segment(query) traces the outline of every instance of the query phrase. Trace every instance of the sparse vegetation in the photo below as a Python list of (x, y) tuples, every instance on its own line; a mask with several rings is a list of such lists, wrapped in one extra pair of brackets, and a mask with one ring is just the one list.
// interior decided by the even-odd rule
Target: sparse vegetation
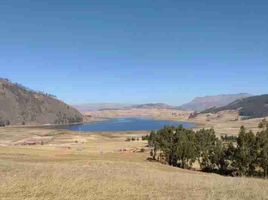
[[(125, 141), (129, 141), (127, 142), (134, 141), (139, 141), (140, 139), (141, 138), (137, 137), (129, 136), (131, 137), (127, 137)], [(143, 137), (143, 136), (142, 135), (142, 137)]]

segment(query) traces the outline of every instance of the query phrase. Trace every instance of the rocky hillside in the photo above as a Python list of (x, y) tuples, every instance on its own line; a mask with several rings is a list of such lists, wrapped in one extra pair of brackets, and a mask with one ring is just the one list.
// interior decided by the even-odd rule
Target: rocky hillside
[(254, 96), (238, 100), (235, 101), (226, 106), (225, 106), (218, 108), (212, 108), (204, 111), (204, 113), (213, 113), (226, 110), (235, 110), (239, 111), (240, 116), (244, 116), (250, 118), (255, 118), (264, 117), (268, 116), (268, 94), (266, 94), (264, 95)]
[(235, 94), (219, 95), (213, 96), (197, 97), (190, 102), (182, 105), (182, 106), (179, 107), (179, 109), (187, 110), (191, 110), (200, 112), (213, 107), (213, 108), (217, 107), (216, 108), (220, 107), (225, 106), (237, 100), (245, 98), (251, 96), (250, 94), (245, 93), (241, 93), (239, 94)]
[(54, 96), (40, 92), (33, 91), (19, 84), (13, 83), (6, 79), (0, 79), (0, 126), (12, 124), (13, 125), (42, 124), (59, 124), (79, 122), (83, 121), (83, 117), (80, 112), (59, 100), (54, 97)]

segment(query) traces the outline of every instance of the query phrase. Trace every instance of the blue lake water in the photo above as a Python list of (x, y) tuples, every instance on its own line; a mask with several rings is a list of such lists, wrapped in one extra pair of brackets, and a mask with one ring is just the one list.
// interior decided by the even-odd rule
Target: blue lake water
[(91, 123), (84, 124), (80, 124), (64, 126), (63, 128), (66, 129), (74, 131), (90, 132), (94, 132), (123, 131), (143, 131), (141, 130), (147, 131), (156, 130), (160, 129), (165, 126), (176, 126), (183, 125), (184, 128), (192, 128), (196, 127), (195, 124), (187, 122), (171, 121), (163, 120), (159, 120), (144, 118), (113, 118), (115, 119), (111, 119), (103, 121)]

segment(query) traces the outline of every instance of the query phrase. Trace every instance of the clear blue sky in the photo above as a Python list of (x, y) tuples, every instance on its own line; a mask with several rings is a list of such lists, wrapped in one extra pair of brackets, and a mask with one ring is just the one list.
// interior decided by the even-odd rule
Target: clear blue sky
[(268, 0), (226, 0), (222, 1), (208, 0), (119, 0), (115, 1), (89, 0), (9, 0), (0, 2), (0, 76), (25, 85), (33, 89), (46, 91), (69, 103), (98, 102), (140, 103), (151, 102), (162, 102), (177, 105), (186, 102), (196, 96), (244, 92), (255, 94), (268, 93)]

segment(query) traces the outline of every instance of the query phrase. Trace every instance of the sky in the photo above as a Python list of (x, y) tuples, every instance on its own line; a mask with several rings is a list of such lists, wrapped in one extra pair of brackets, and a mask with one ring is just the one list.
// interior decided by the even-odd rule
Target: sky
[(0, 2), (0, 76), (22, 84), (30, 88), (54, 94), (60, 99), (70, 104), (108, 102), (113, 103), (139, 103), (160, 102), (177, 106), (198, 96), (247, 92), (251, 94), (259, 94), (268, 93), (268, 0), (227, 0), (223, 1), (207, 0), (124, 0), (111, 1), (97, 0), (9, 0)]

